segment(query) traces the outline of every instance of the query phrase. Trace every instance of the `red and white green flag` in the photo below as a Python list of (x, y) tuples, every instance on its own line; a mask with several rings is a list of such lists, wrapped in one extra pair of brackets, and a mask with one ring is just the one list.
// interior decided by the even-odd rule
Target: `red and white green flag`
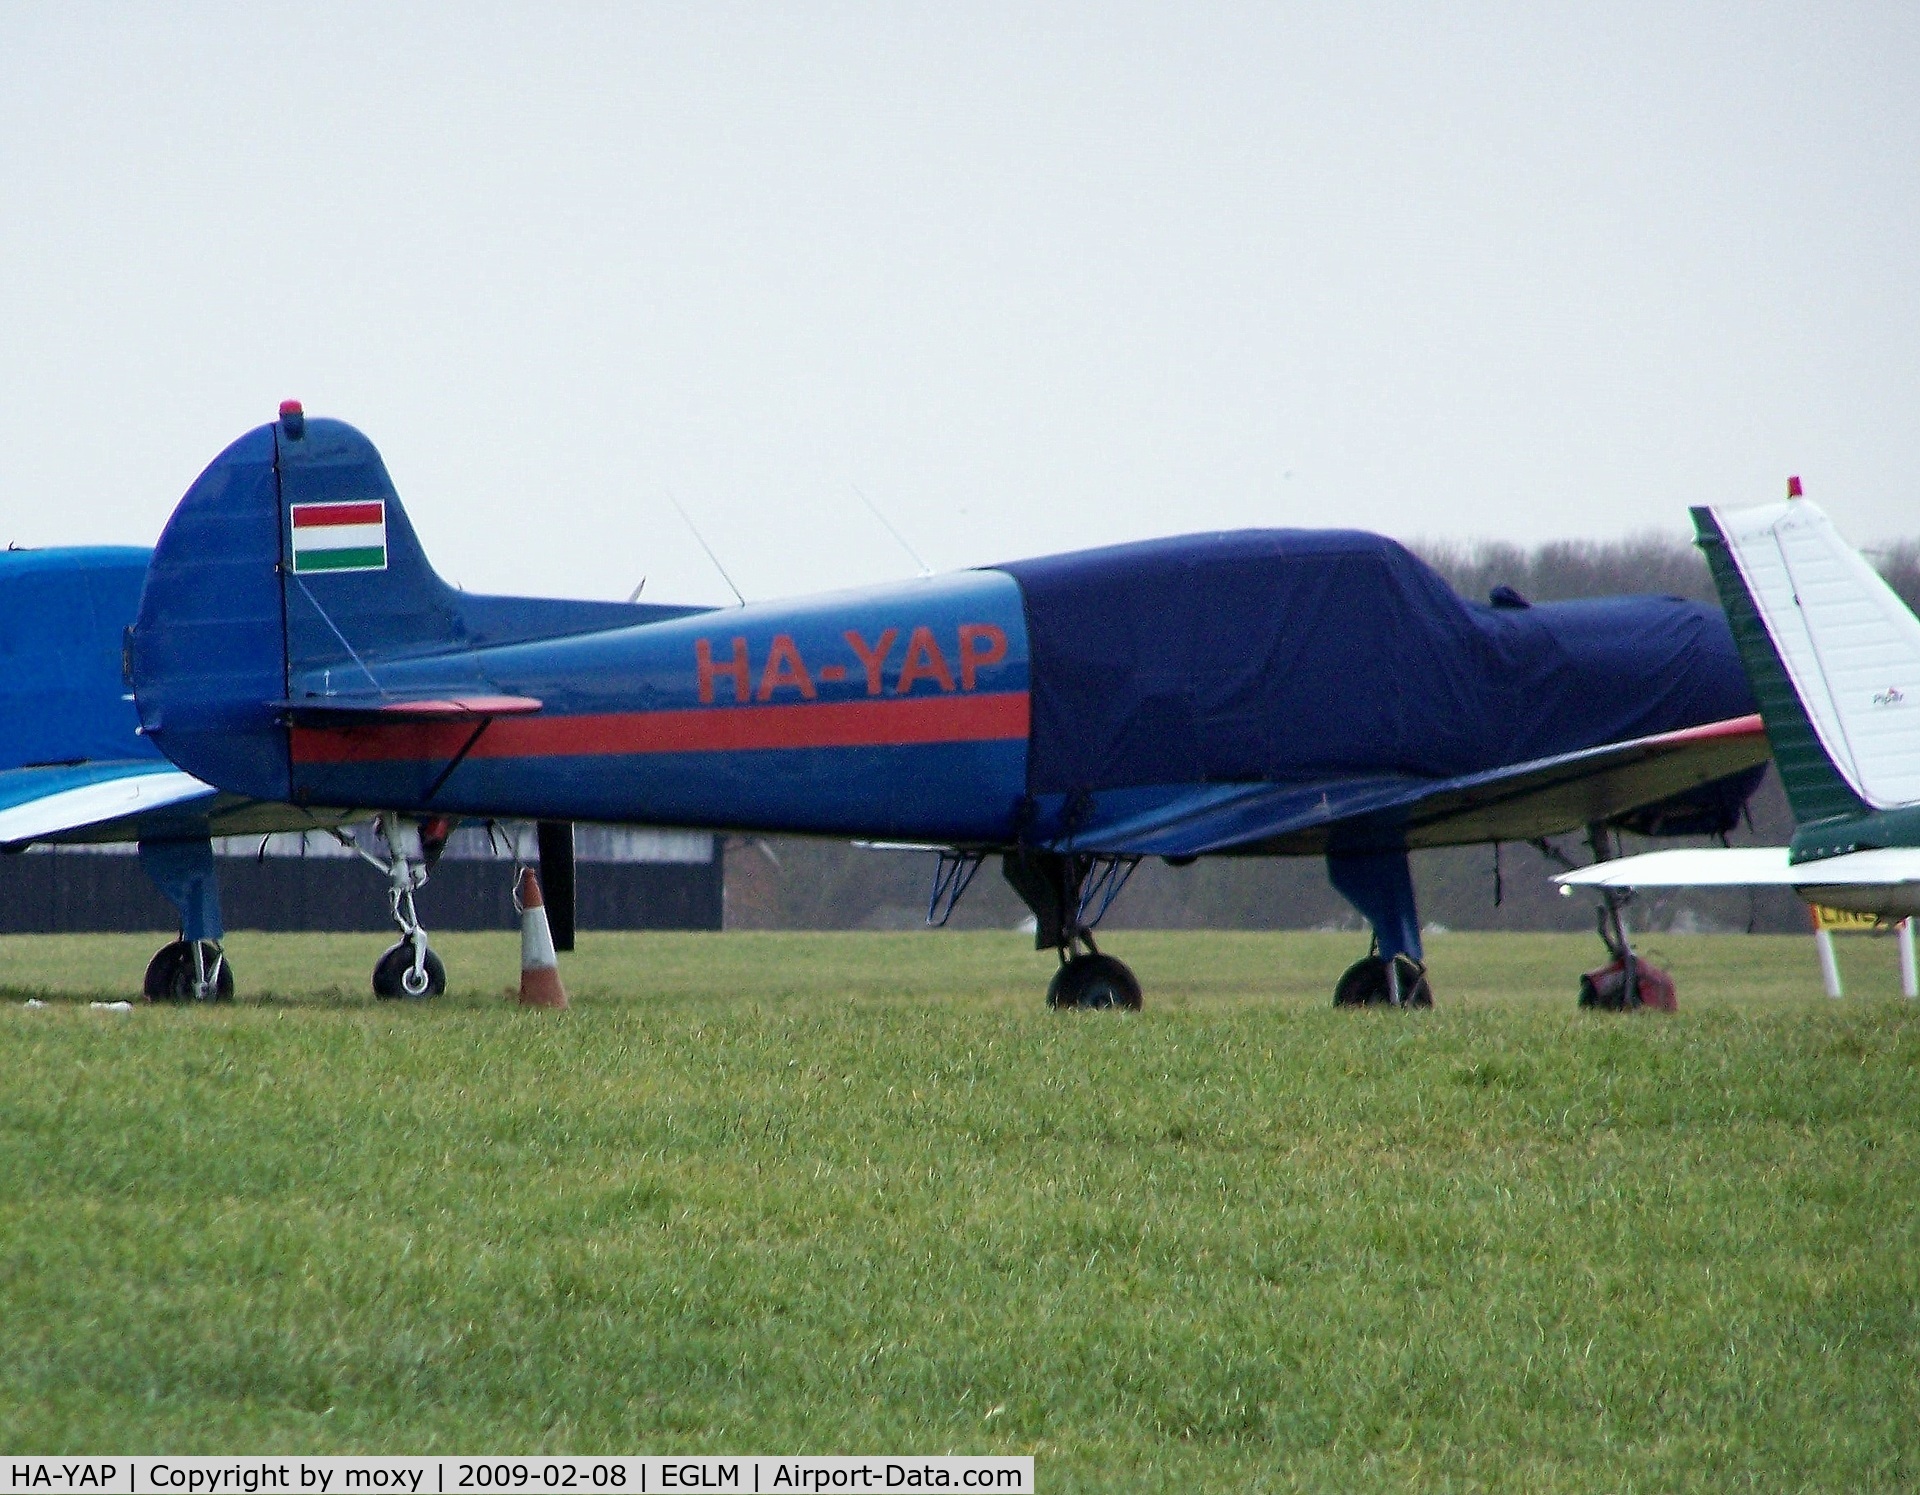
[(384, 500), (292, 504), (292, 559), (294, 572), (385, 570), (387, 562)]

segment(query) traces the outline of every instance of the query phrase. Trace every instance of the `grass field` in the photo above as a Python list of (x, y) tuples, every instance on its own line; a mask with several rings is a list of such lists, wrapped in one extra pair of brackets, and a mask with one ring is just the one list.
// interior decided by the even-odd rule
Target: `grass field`
[(1920, 1005), (1899, 1000), (1891, 942), (1842, 942), (1853, 996), (1824, 1000), (1807, 938), (1692, 937), (1655, 944), (1681, 983), (1677, 1017), (1579, 1014), (1571, 978), (1598, 953), (1590, 938), (1446, 935), (1432, 945), (1436, 1012), (1333, 1012), (1324, 1003), (1354, 936), (1133, 934), (1115, 939), (1148, 988), (1145, 1015), (1047, 1015), (1038, 997), (1049, 966), (1013, 935), (588, 935), (565, 967), (576, 1010), (542, 1015), (503, 1004), (518, 949), (508, 936), (444, 936), (455, 990), (432, 1005), (377, 1005), (363, 993), (378, 937), (235, 936), (242, 1000), (228, 1009), (93, 1012), (86, 1001), (134, 992), (153, 938), (0, 939), (0, 1447), (12, 1452), (435, 1451), (1034, 1452), (1043, 1489), (1913, 1489), (1920, 1481)]

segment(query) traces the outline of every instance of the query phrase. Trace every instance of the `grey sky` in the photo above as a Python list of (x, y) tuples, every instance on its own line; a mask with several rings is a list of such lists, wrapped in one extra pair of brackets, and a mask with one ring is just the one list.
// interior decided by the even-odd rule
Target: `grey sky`
[(103, 6), (0, 4), (0, 540), (149, 542), (204, 462), (288, 395), (358, 425), (380, 446), (437, 567), (469, 587), (602, 596), (725, 597), (664, 495), (678, 495), (750, 597), (911, 574), (912, 567), (851, 491), (857, 483), (938, 568), (1198, 527), (1351, 524), (1401, 535), (1545, 537), (1683, 528), (1686, 503), (1769, 501), (1795, 471), (1855, 540), (1920, 532), (1920, 11), (1910, 6), (711, 6)]

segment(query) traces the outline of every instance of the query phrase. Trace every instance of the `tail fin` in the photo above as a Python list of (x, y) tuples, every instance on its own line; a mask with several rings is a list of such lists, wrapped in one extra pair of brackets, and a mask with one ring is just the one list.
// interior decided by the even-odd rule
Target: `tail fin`
[(1865, 560), (1840, 537), (1824, 513), (1804, 499), (1729, 513), (1696, 507), (1693, 519), (1757, 698), (1796, 820), (1805, 825), (1920, 804), (1920, 622)]
[(131, 676), (144, 730), (174, 762), (224, 789), (278, 801), (292, 797), (288, 745), (278, 704), (287, 698), (290, 677), (316, 670), (363, 676), (360, 689), (377, 688), (367, 668), (374, 658), (456, 644), (461, 635), (456, 595), (430, 568), (375, 447), (344, 422), (304, 418), (297, 407), (285, 407), (281, 420), (240, 437), (207, 468), (178, 505), (153, 552), (131, 641)]
[(702, 609), (576, 600), (474, 595), (447, 586), (430, 567), (376, 448), (344, 422), (308, 418), (291, 402), (276, 423), (249, 432), (216, 458), (182, 498), (152, 555), (131, 640), (130, 673), (143, 730), (177, 765), (223, 790), (275, 801), (297, 800), (286, 723), (292, 700), (374, 698), (397, 700), (381, 679), (383, 665), (431, 658), (434, 690), (491, 689), (477, 652), (508, 644), (660, 621)]

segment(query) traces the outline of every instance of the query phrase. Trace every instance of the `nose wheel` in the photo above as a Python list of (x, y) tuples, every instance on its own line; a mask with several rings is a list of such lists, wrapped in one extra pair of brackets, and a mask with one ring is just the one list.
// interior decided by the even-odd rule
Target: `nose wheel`
[(1131, 969), (1116, 958), (1095, 952), (1076, 955), (1064, 961), (1049, 986), (1046, 1003), (1053, 1009), (1112, 1010), (1139, 1011), (1142, 1006), (1142, 988)]
[(1396, 954), (1390, 962), (1376, 952), (1368, 955), (1348, 968), (1336, 985), (1333, 1000), (1335, 1007), (1385, 1005), (1419, 1008), (1432, 1008), (1433, 998), (1425, 966), (1405, 954)]

